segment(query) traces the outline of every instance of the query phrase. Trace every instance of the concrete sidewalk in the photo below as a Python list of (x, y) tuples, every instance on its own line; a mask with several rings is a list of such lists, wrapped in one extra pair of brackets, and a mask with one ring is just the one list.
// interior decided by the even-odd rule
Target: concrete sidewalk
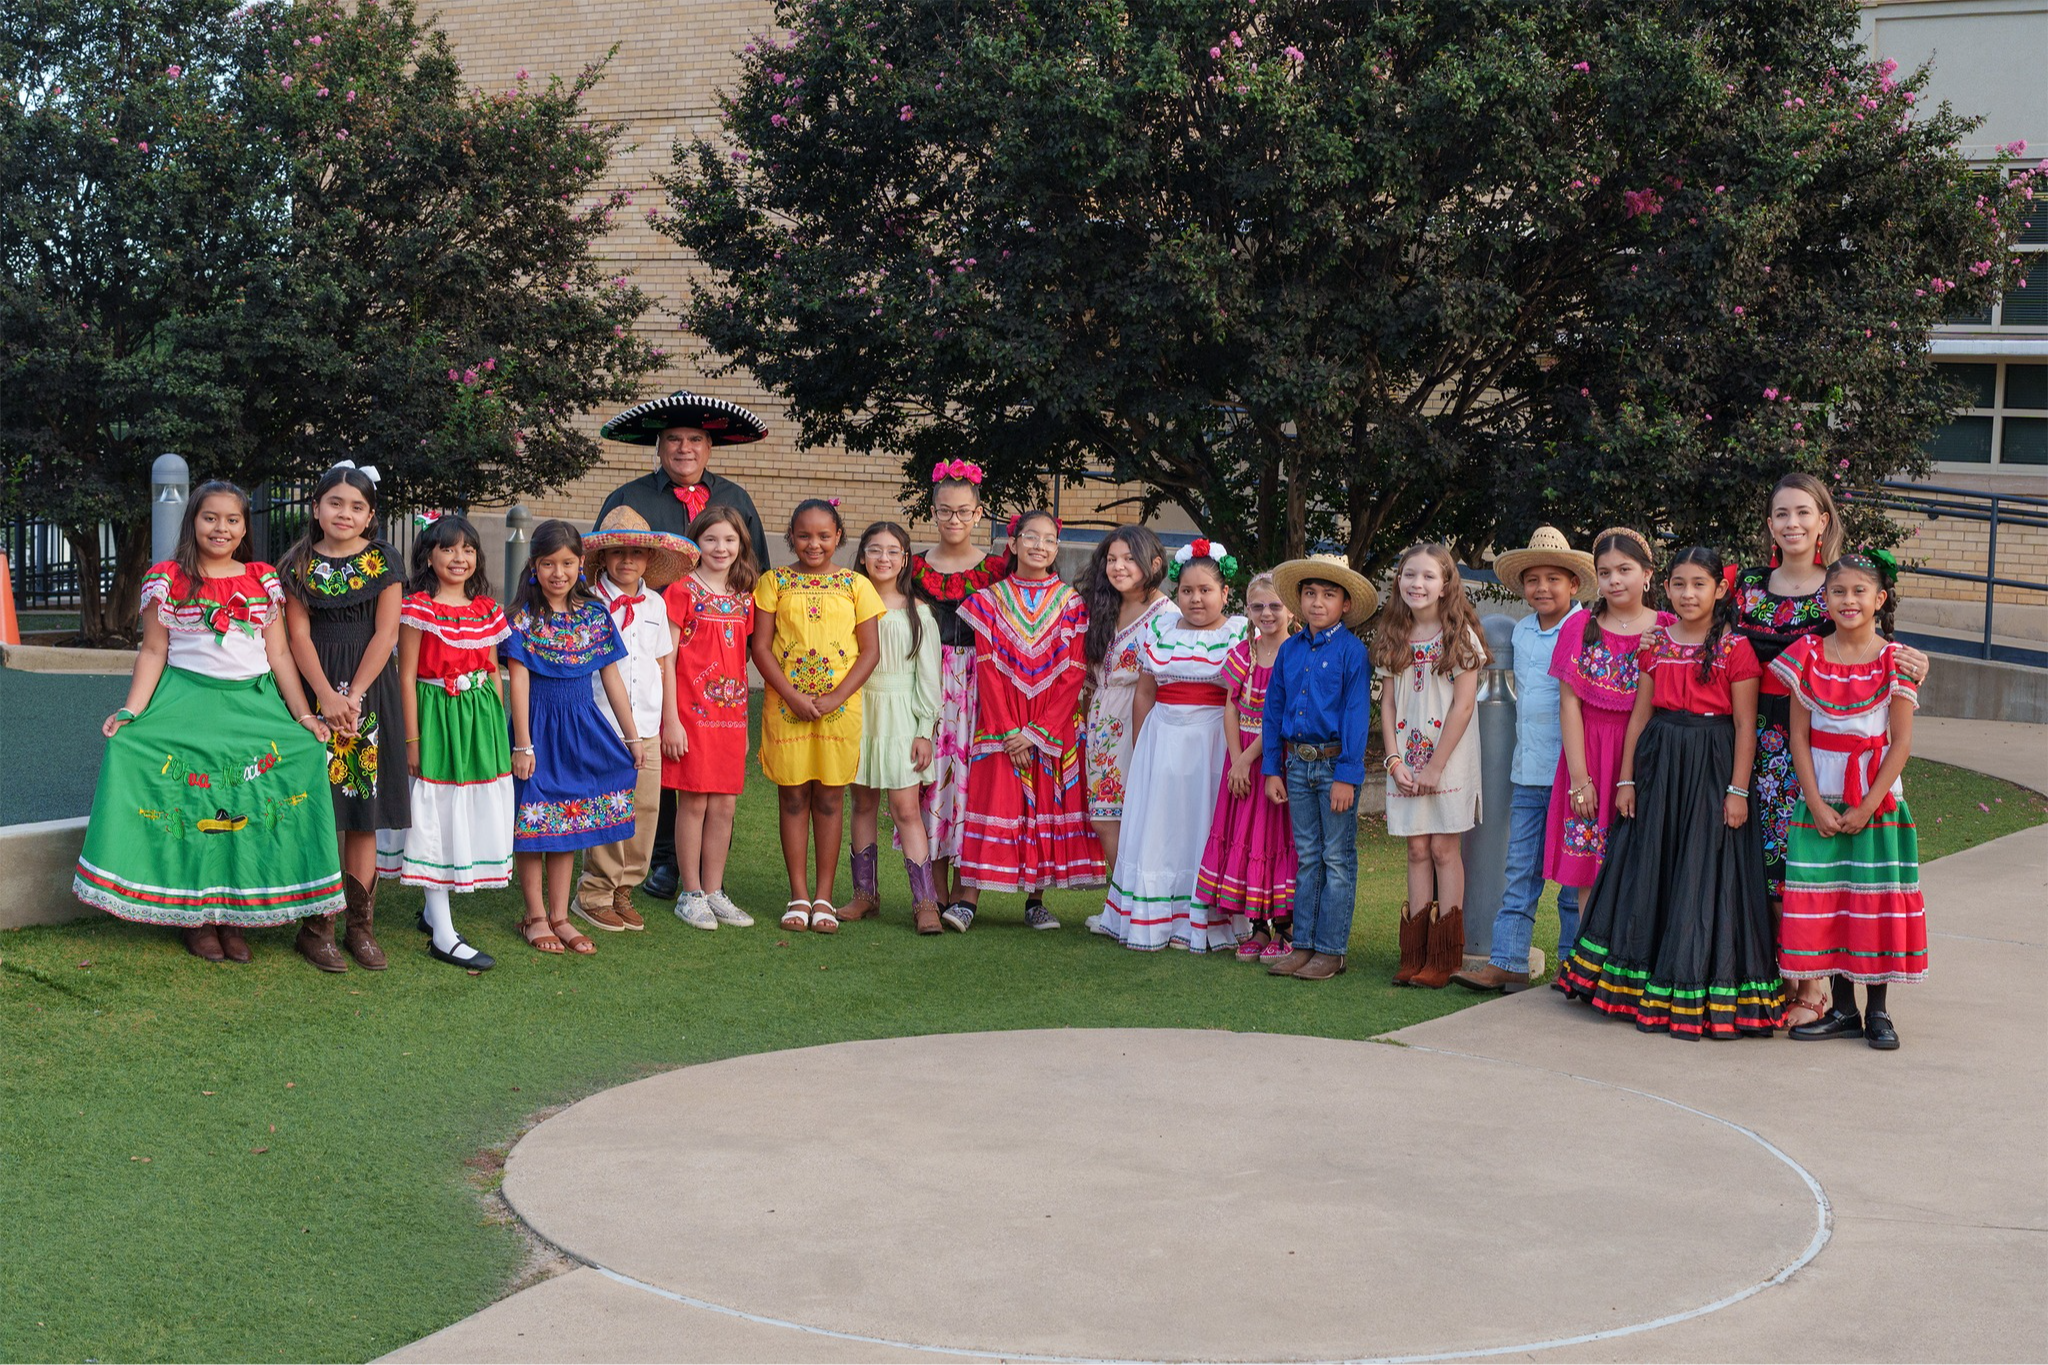
[(843, 1045), (689, 1067), (590, 1098), (537, 1127), (512, 1153), (504, 1192), (525, 1219), (586, 1266), (526, 1290), (390, 1357), (397, 1360), (1444, 1359), (1497, 1354), (1612, 1360), (1993, 1360), (2038, 1358), (2048, 1335), (2048, 1051), (2024, 1009), (2048, 957), (2048, 826), (1941, 859), (1924, 870), (1935, 944), (1932, 978), (1893, 994), (1903, 1050), (1881, 1055), (1856, 1042), (1687, 1043), (1639, 1034), (1544, 990), (1501, 999), (1371, 1042), (1159, 1030), (966, 1035)]

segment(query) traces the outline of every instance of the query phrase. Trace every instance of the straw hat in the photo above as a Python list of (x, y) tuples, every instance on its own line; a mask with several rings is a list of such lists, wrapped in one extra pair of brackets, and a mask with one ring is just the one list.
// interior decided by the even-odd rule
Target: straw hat
[(604, 552), (614, 549), (639, 548), (647, 551), (649, 558), (643, 577), (647, 585), (658, 589), (675, 581), (695, 567), (701, 557), (697, 544), (683, 536), (653, 531), (644, 518), (630, 507), (621, 505), (608, 514), (599, 529), (583, 536), (586, 575), (594, 581), (604, 569)]
[(1575, 596), (1581, 600), (1591, 600), (1596, 591), (1595, 560), (1591, 554), (1571, 548), (1565, 535), (1554, 527), (1542, 526), (1533, 531), (1528, 547), (1501, 553), (1493, 562), (1494, 570), (1504, 588), (1519, 589), (1523, 572), (1541, 566), (1556, 567), (1574, 576), (1576, 583)]
[(1296, 618), (1301, 619), (1300, 586), (1306, 580), (1319, 580), (1336, 584), (1349, 594), (1351, 606), (1343, 621), (1355, 631), (1363, 627), (1378, 608), (1379, 593), (1367, 579), (1352, 568), (1344, 556), (1332, 554), (1317, 554), (1306, 558), (1287, 561), (1273, 571), (1274, 588)]
[(643, 402), (628, 408), (604, 424), (599, 434), (604, 438), (630, 444), (654, 446), (663, 431), (681, 426), (705, 431), (714, 445), (750, 443), (766, 436), (766, 425), (751, 411), (729, 401), (678, 390), (665, 397)]

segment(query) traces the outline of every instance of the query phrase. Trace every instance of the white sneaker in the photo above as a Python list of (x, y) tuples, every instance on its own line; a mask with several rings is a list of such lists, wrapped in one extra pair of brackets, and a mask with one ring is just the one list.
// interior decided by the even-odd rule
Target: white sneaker
[(693, 928), (705, 930), (716, 930), (719, 923), (704, 892), (686, 890), (679, 894), (674, 906), (675, 915)]
[(1102, 913), (1087, 916), (1084, 922), (1088, 932), (1107, 937), (1115, 937), (1114, 932), (1103, 924), (1104, 917)]
[(748, 913), (737, 907), (722, 890), (708, 892), (707, 899), (709, 907), (717, 923), (738, 927), (752, 926), (755, 921)]

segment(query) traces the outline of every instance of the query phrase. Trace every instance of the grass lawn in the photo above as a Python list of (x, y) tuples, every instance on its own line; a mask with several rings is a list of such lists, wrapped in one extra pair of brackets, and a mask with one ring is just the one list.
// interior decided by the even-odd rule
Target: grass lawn
[[(457, 899), (459, 924), (501, 967), (478, 977), (430, 961), (411, 925), (418, 894), (387, 885), (379, 909), (391, 970), (320, 976), (289, 952), (289, 929), (251, 935), (258, 960), (248, 967), (209, 966), (185, 955), (174, 934), (99, 918), (0, 938), (0, 1359), (368, 1359), (455, 1321), (499, 1297), (520, 1268), (525, 1244), (479, 1197), (501, 1152), (533, 1113), (658, 1070), (729, 1056), (855, 1038), (1029, 1027), (1165, 1026), (1366, 1037), (1475, 1003), (1470, 993), (1393, 990), (1392, 914), (1402, 897), (1403, 853), (1378, 827), (1365, 832), (1351, 973), (1321, 987), (1271, 979), (1226, 957), (1128, 953), (1085, 933), (1080, 921), (1100, 900), (1080, 892), (1051, 897), (1065, 930), (1036, 934), (1022, 927), (1020, 898), (992, 896), (971, 934), (921, 940), (910, 932), (901, 866), (886, 868), (887, 917), (828, 938), (780, 934), (771, 921), (784, 899), (771, 793), (757, 778), (743, 801), (730, 889), (763, 921), (752, 930), (693, 931), (647, 902), (647, 933), (602, 936), (595, 958), (541, 957), (519, 942), (512, 892)], [(1929, 858), (2048, 818), (2041, 799), (2002, 782), (1916, 761), (1908, 781)], [(1091, 1141), (1091, 1134), (1045, 1132), (1046, 1143)], [(1554, 945), (1554, 915), (1538, 940)]]

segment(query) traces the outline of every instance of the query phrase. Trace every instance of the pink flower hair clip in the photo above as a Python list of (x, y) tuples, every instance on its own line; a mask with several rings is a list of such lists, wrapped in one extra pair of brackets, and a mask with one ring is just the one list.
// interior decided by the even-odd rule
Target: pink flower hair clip
[(933, 467), (932, 482), (936, 484), (948, 480), (961, 480), (978, 487), (984, 480), (984, 471), (975, 463), (958, 459), (950, 461), (940, 461)]

